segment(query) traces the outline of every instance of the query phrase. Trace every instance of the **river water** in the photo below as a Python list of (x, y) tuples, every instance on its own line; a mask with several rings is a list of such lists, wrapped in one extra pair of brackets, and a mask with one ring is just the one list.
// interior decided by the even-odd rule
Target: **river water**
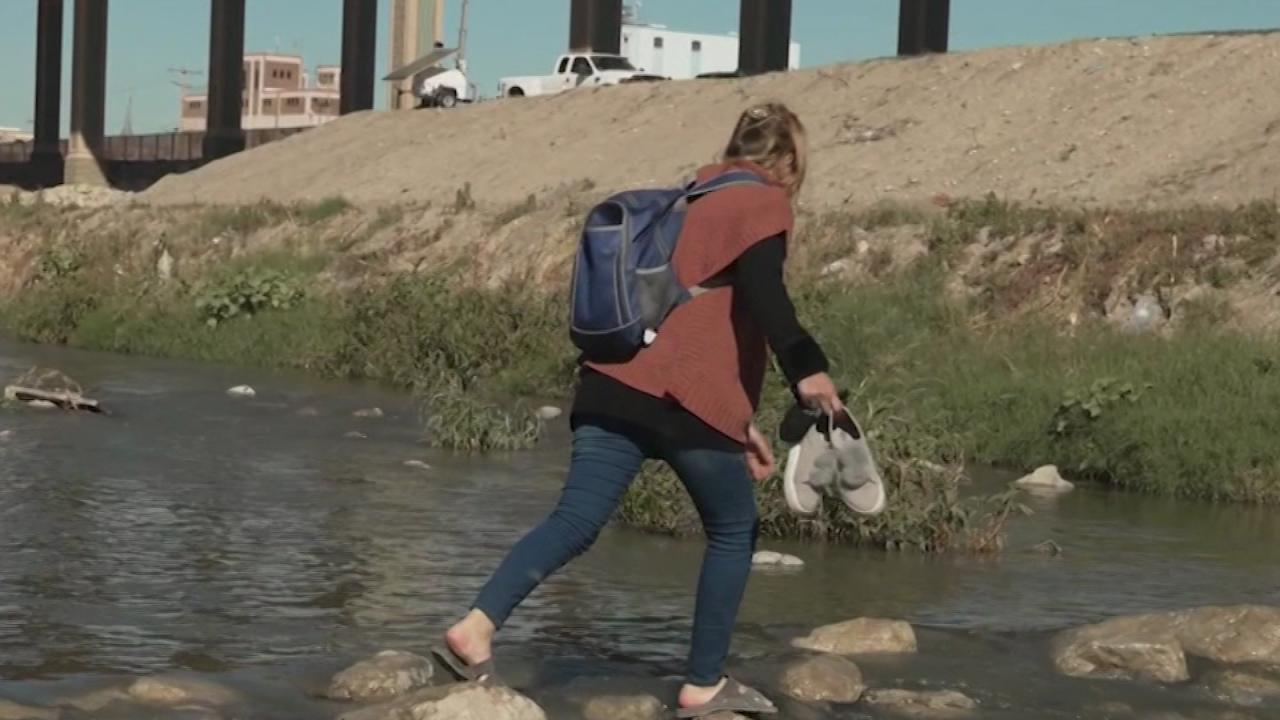
[[(0, 342), (0, 380), (14, 377), (34, 365), (59, 368), (79, 381), (112, 412), (110, 417), (26, 409), (0, 414), (0, 698), (38, 702), (109, 678), (176, 669), (236, 678), (307, 676), (385, 647), (424, 651), (466, 606), (504, 550), (551, 507), (567, 457), (564, 426), (553, 426), (543, 450), (473, 459), (428, 450), (420, 444), (419, 408), (408, 398), (376, 388), (274, 374)], [(1075, 717), (1084, 700), (1121, 698), (1168, 707), (1200, 707), (1198, 692), (1058, 680), (1049, 665), (1045, 642), (1054, 630), (1114, 615), (1211, 604), (1280, 603), (1280, 522), (1270, 510), (1173, 502), (1080, 489), (1059, 499), (1029, 499), (1037, 514), (1014, 523), (1007, 552), (997, 558), (918, 558), (803, 545), (764, 544), (804, 558), (803, 571), (756, 574), (746, 599), (736, 651), (743, 655), (775, 649), (806, 627), (861, 616), (903, 617), (920, 627), (922, 650), (916, 659), (863, 666), (871, 683), (963, 688), (993, 717)], [(592, 551), (542, 587), (520, 611), (502, 637), (501, 660), (534, 691), (580, 674), (655, 677), (680, 672), (701, 548), (699, 541), (676, 541), (610, 528)], [(1065, 551), (1055, 558), (1026, 551), (1047, 538)], [(229, 397), (226, 388), (247, 382), (259, 391), (255, 398)], [(353, 418), (353, 410), (377, 406), (382, 418)], [(306, 712), (328, 718), (327, 709), (307, 704)], [(280, 716), (298, 717), (300, 704)]]

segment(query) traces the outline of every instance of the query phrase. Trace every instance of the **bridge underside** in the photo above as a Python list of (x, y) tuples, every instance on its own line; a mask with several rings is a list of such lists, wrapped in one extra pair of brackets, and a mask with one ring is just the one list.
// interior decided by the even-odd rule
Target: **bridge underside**
[[(73, 0), (73, 10), (70, 133), (64, 154), (60, 134), (63, 43), (65, 0), (37, 0), (34, 130), (30, 156), (20, 175), (31, 186), (47, 186), (62, 183), (107, 184), (108, 179), (102, 149), (104, 137), (109, 0)], [(245, 13), (246, 0), (210, 0), (207, 130), (203, 137), (204, 163), (245, 149), (245, 135), (241, 125)], [(373, 108), (378, 0), (343, 0), (342, 63), (340, 110), (345, 113)]]
[[(789, 65), (789, 48), (791, 40), (792, 0), (740, 0), (739, 23), (739, 73), (746, 75), (787, 70)], [(948, 52), (950, 0), (899, 0), (898, 55), (903, 56)], [(571, 0), (569, 49), (607, 53), (619, 53), (622, 16), (622, 0)]]
[[(67, 183), (107, 184), (109, 172), (103, 155), (106, 87), (108, 0), (37, 0), (36, 69), (33, 140), (26, 163), (5, 163), (3, 176), (36, 187)], [(210, 0), (207, 129), (202, 138), (201, 162), (209, 162), (244, 149), (247, 140), (241, 122), (245, 12), (246, 0)], [(343, 114), (373, 108), (379, 0), (343, 0), (340, 110)], [(739, 27), (739, 72), (745, 76), (788, 69), (793, 0), (740, 0)], [(948, 51), (950, 0), (900, 0), (898, 54), (905, 56)], [(571, 0), (569, 48), (616, 54), (621, 50), (622, 0)], [(70, 135), (65, 144), (61, 139), (64, 13), (67, 2), (73, 3)]]

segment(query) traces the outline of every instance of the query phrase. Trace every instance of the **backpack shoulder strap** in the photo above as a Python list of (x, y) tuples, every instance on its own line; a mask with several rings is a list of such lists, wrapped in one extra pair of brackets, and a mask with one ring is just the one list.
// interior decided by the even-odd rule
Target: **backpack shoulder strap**
[(718, 190), (737, 185), (745, 185), (749, 184), (760, 185), (765, 184), (765, 180), (755, 173), (747, 170), (733, 170), (715, 176), (701, 183), (694, 181), (686, 185), (686, 197), (690, 200)]
[[(756, 173), (744, 170), (733, 170), (715, 176), (701, 183), (692, 180), (686, 187), (685, 202), (722, 189), (738, 185), (763, 185), (767, 182)], [(728, 286), (732, 283), (722, 274), (708, 279), (702, 283), (688, 288), (691, 295), (695, 297), (716, 288)]]

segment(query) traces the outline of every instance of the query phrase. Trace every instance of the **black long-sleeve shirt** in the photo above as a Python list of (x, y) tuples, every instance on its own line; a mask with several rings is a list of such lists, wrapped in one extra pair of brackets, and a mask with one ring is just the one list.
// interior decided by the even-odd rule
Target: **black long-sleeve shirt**
[[(732, 264), (730, 274), (736, 300), (759, 326), (778, 361), (782, 373), (793, 386), (804, 378), (828, 370), (828, 361), (820, 346), (800, 324), (784, 282), (783, 269), (786, 253), (786, 235), (779, 234), (754, 244)], [(743, 448), (740, 443), (712, 428), (670, 399), (655, 397), (632, 388), (612, 378), (584, 367), (580, 374), (579, 384), (571, 413), (571, 422), (575, 425), (592, 416), (624, 421), (661, 434), (688, 447), (735, 451)]]

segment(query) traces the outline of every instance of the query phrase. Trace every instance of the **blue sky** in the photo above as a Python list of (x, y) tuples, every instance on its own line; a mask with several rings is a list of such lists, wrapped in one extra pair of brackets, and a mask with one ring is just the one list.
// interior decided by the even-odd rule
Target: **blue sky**
[[(1213, 30), (1280, 27), (1280, 0), (953, 0), (952, 45), (955, 49), (1058, 41), (1072, 38)], [(204, 69), (207, 63), (208, 0), (110, 0), (108, 66), (107, 133), (118, 133), (132, 95), (134, 132), (162, 132), (175, 126), (178, 92), (168, 68)], [(499, 76), (545, 72), (567, 43), (569, 0), (471, 0), (468, 59), (474, 80), (485, 94), (492, 94)], [(895, 50), (897, 0), (797, 0), (792, 34), (802, 45), (802, 63), (807, 66), (893, 54)], [(246, 50), (274, 50), (302, 54), (308, 67), (340, 61), (341, 0), (247, 0)], [(36, 0), (0, 0), (0, 126), (29, 127), (33, 102)], [(720, 33), (736, 29), (738, 0), (645, 0), (641, 6), (642, 18), (677, 29)], [(73, 0), (67, 0), (64, 75), (64, 132), (69, 111), (71, 23)], [(388, 1), (382, 0), (379, 43), (385, 49)], [(458, 0), (450, 0), (446, 25), (456, 29)], [(379, 49), (378, 74), (386, 72), (386, 51)], [(385, 103), (385, 92), (376, 93), (377, 103)]]

